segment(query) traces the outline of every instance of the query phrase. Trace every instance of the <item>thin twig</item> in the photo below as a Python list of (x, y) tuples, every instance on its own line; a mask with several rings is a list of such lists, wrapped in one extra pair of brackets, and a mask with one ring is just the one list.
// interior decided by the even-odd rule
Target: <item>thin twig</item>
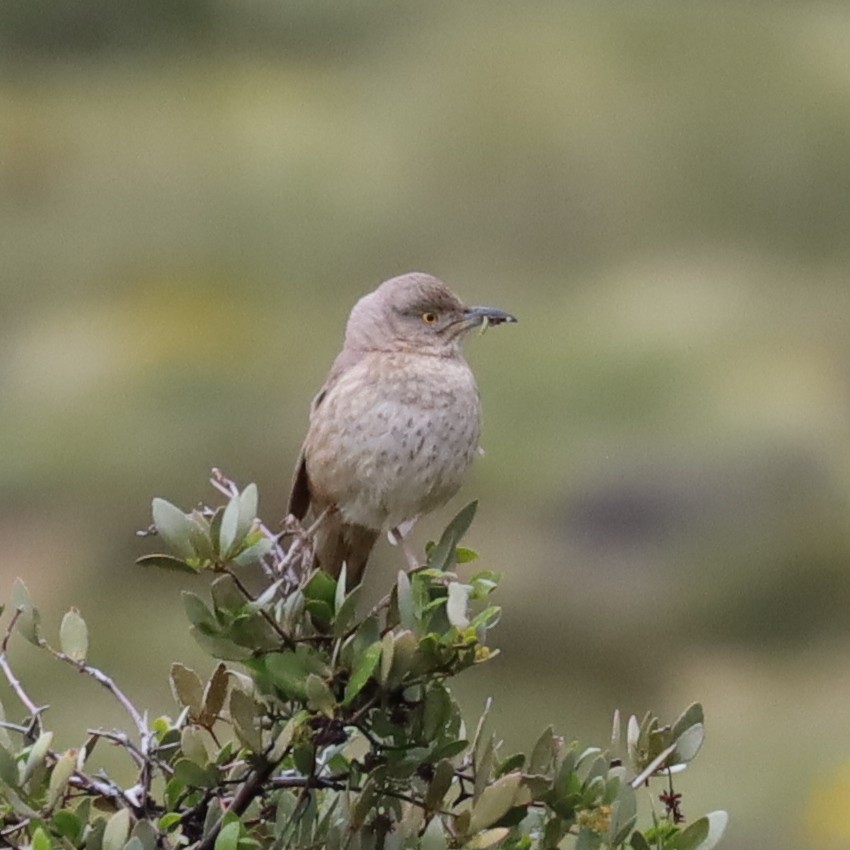
[(109, 691), (130, 716), (142, 739), (148, 734), (147, 725), (142, 715), (120, 688), (116, 684), (112, 678), (99, 669), (83, 662), (75, 659), (63, 652), (56, 650), (45, 644), (45, 648), (56, 658), (74, 667), (80, 672), (91, 677)]
[[(267, 611), (259, 609), (259, 612), (270, 626), (288, 647), (295, 649), (295, 642), (291, 636), (283, 629)], [(237, 588), (249, 602), (255, 602), (256, 599), (233, 571), (228, 568), (224, 568), (223, 572), (230, 576), (234, 582)]]
[[(110, 731), (99, 729), (87, 729), (87, 733), (95, 738), (95, 744), (98, 739), (104, 739), (119, 747), (123, 747), (138, 766), (142, 766), (145, 759), (139, 748), (133, 743), (125, 733), (116, 731)], [(160, 763), (159, 767), (168, 767)]]
[(24, 610), (18, 607), (13, 615), (5, 633), (0, 650), (0, 668), (20, 701), (30, 713), (31, 720), (24, 735), (41, 735), (42, 729), (40, 716), (49, 706), (38, 707), (27, 694), (20, 681), (15, 675), (9, 664), (7, 654), (8, 645), (13, 629)]
[(121, 689), (117, 685), (113, 679), (98, 668), (72, 658), (65, 653), (56, 650), (44, 643), (50, 653), (56, 658), (75, 667), (78, 671), (91, 677), (109, 691), (116, 700), (125, 710), (132, 720), (138, 732), (140, 741), (138, 752), (141, 757), (139, 783), (142, 793), (142, 797), (138, 807), (144, 810), (148, 799), (153, 778), (153, 765), (150, 756), (151, 744), (154, 732), (148, 728), (147, 715), (140, 712)]
[(8, 841), (8, 837), (21, 830), (26, 828), (32, 820), (27, 817), (11, 825), (0, 831), (0, 836), (10, 847), (17, 847), (17, 846)]
[(6, 721), (0, 721), (0, 727), (7, 730), (17, 732), (23, 735), (26, 735), (30, 733), (30, 727)]

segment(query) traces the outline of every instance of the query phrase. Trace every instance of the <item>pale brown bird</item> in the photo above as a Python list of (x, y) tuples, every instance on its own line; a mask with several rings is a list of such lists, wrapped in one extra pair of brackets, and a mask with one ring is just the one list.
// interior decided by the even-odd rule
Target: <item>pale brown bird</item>
[(440, 507), (456, 494), (479, 447), (481, 411), (478, 389), (472, 372), (460, 349), (466, 333), (477, 326), (517, 321), (512, 315), (490, 307), (467, 307), (435, 276), (412, 272), (386, 281), (355, 304), (347, 323), (344, 344), (311, 408), (310, 423), (294, 478), (288, 511), (299, 519), (320, 517), (314, 540), (318, 564), (335, 577), (346, 562), (349, 586), (360, 582), (372, 547), (382, 530), (394, 530), (396, 538), (420, 516)]

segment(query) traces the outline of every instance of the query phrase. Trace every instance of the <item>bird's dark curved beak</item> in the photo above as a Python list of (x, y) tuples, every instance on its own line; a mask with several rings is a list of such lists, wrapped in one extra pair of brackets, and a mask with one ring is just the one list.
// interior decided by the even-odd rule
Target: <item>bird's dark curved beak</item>
[(485, 306), (468, 307), (464, 311), (464, 317), (468, 326), (473, 327), (486, 323), (493, 326), (505, 323), (515, 323), (518, 321), (515, 316), (499, 309)]

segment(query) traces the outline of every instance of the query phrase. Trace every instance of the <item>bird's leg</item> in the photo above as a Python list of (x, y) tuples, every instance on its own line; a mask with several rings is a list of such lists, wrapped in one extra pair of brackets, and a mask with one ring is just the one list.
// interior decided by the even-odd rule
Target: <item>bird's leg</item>
[(406, 543), (405, 535), (412, 529), (415, 519), (404, 523), (389, 530), (388, 537), (392, 544), (400, 546), (407, 562), (409, 572), (419, 569), (420, 565), (419, 559)]
[(315, 548), (314, 541), (315, 533), (327, 519), (329, 515), (337, 510), (336, 505), (328, 505), (316, 518), (309, 527), (305, 528), (301, 521), (291, 514), (283, 519), (284, 530), (275, 537), (279, 543), (286, 537), (293, 538), (282, 561), (278, 565), (278, 570), (282, 573), (294, 569), (296, 563), (300, 561), (300, 572), (315, 567)]
[(323, 510), (309, 527), (305, 531), (306, 536), (312, 538), (317, 530), (329, 515), (337, 510), (336, 505), (329, 505)]

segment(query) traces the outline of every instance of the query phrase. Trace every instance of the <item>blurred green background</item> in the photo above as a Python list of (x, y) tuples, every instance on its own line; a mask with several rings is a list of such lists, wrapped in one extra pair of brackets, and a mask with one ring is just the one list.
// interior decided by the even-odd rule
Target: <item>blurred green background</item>
[[(24, 576), (48, 623), (76, 604), (93, 629), (93, 658), (154, 713), (176, 712), (165, 681), (173, 657), (209, 669), (187, 635), (178, 591), (192, 580), (143, 572), (131, 564), (152, 545), (135, 539), (157, 494), (186, 507), (214, 495), (205, 482), (211, 465), (261, 488), (263, 515), (272, 523), (281, 516), (310, 401), (335, 354), (351, 303), (383, 279), (412, 268), (439, 274), (466, 300), (510, 309), (521, 321), (467, 345), (485, 403), (484, 457), (453, 508), (480, 497), (479, 517), (467, 542), (481, 552), (481, 566), (504, 572), (499, 660), (467, 675), (461, 694), (472, 718), (489, 692), (509, 747), (529, 747), (545, 723), (586, 742), (605, 743), (612, 711), (675, 713), (694, 698), (705, 702), (709, 735), (702, 755), (680, 782), (686, 815), (724, 807), (732, 813), (726, 848), (850, 848), (850, 8), (842, 4), (380, 2), (224, 0), (13, 0), (0, 5), (0, 584), (5, 598), (15, 575)], [(124, 723), (105, 695), (16, 642), (12, 655), (38, 702), (72, 702), (53, 711), (71, 746), (87, 723)], [(399, 564), (399, 555), (384, 543), (370, 579), (374, 592)], [(452, 516), (451, 505), (416, 531), (420, 547)]]

